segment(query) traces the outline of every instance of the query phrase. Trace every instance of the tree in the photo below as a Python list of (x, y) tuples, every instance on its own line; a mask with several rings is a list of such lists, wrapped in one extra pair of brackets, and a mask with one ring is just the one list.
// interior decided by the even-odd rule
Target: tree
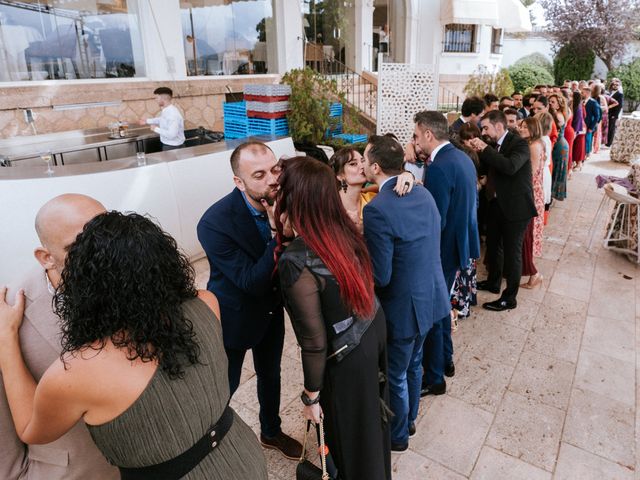
[(622, 83), (625, 98), (629, 103), (631, 110), (634, 110), (640, 102), (640, 58), (635, 58), (631, 63), (619, 66), (619, 67), (609, 72), (608, 79), (619, 78)]
[(600, 57), (609, 69), (613, 68), (616, 61), (624, 54), (627, 44), (637, 37), (637, 28), (640, 23), (640, 0), (539, 0), (545, 11), (545, 17), (548, 22), (547, 30), (553, 39), (557, 50), (566, 45), (570, 44), (577, 49), (591, 49)]
[(524, 92), (536, 86), (534, 85), (543, 84), (548, 85), (554, 83), (554, 80), (551, 74), (544, 68), (534, 64), (517, 63), (509, 68), (509, 74), (513, 83), (514, 90)]
[(528, 7), (534, 4), (537, 0), (521, 0), (521, 1), (525, 7)]
[(504, 68), (497, 71), (491, 71), (485, 65), (480, 65), (476, 71), (471, 75), (463, 91), (468, 96), (482, 96), (487, 93), (492, 93), (500, 97), (510, 95), (514, 92), (513, 84), (510, 78), (508, 70)]
[(572, 44), (567, 44), (558, 51), (554, 60), (554, 74), (556, 83), (561, 84), (566, 80), (585, 80), (592, 78), (595, 61), (595, 53), (591, 49), (583, 47), (577, 47)]

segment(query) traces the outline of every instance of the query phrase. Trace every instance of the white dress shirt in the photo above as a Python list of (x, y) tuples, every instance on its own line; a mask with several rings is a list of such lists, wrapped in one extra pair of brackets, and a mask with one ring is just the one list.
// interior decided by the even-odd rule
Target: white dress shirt
[(160, 117), (147, 119), (147, 124), (159, 126), (155, 131), (159, 134), (162, 144), (173, 146), (178, 146), (183, 144), (185, 140), (184, 131), (184, 120), (178, 109), (172, 104), (162, 109)]
[(445, 142), (439, 145), (435, 148), (433, 150), (431, 153), (430, 158), (432, 163), (435, 159), (435, 157), (440, 150), (447, 145), (451, 143), (449, 141), (445, 141)]

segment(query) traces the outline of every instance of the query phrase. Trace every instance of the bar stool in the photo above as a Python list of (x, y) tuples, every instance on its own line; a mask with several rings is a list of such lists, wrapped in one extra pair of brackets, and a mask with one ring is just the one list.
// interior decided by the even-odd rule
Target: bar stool
[[(640, 264), (640, 255), (637, 248), (640, 244), (640, 237), (638, 227), (638, 217), (640, 206), (640, 200), (628, 194), (627, 190), (621, 186), (613, 183), (609, 183), (604, 186), (604, 195), (590, 228), (590, 239), (588, 251), (592, 250), (591, 249), (599, 220), (603, 211), (608, 211), (605, 206), (612, 201), (615, 202), (612, 216), (603, 243), (604, 248), (626, 254), (626, 255), (635, 257), (635, 262)], [(628, 244), (631, 240), (635, 240), (636, 244), (636, 248), (629, 248)], [(635, 207), (635, 218), (631, 217)], [(618, 228), (615, 227), (619, 224)]]

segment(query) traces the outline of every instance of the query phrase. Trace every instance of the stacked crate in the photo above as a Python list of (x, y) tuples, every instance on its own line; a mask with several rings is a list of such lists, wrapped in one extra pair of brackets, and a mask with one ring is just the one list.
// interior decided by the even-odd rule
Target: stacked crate
[(227, 102), (223, 103), (224, 127), (224, 135), (226, 139), (239, 139), (249, 137), (249, 129), (246, 105), (246, 102), (242, 101), (243, 102)]
[(341, 103), (332, 103), (330, 106), (330, 126), (325, 133), (326, 138), (332, 138), (339, 139), (348, 144), (366, 142), (369, 137), (365, 134), (353, 134), (343, 133), (343, 109)]
[(244, 98), (247, 105), (247, 111), (249, 135), (289, 135), (289, 130), (287, 116), (289, 109), (289, 98), (291, 94), (291, 87), (287, 85), (245, 85), (244, 90)]

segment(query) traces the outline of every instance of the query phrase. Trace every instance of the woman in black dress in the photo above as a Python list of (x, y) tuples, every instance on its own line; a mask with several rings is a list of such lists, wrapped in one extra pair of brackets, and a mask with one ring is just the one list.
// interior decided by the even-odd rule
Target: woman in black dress
[(386, 326), (383, 312), (374, 294), (372, 268), (368, 252), (363, 239), (342, 206), (337, 190), (335, 176), (327, 165), (308, 157), (299, 157), (286, 161), (281, 177), (276, 212), (278, 235), (282, 247), (284, 231), (293, 231), (294, 237), (280, 257), (278, 265), (284, 300), (301, 350), (304, 375), (304, 390), (302, 396), (304, 417), (317, 423), (324, 414), (326, 441), (342, 480), (390, 480), (390, 439), (384, 405), (388, 397), (386, 347)]

